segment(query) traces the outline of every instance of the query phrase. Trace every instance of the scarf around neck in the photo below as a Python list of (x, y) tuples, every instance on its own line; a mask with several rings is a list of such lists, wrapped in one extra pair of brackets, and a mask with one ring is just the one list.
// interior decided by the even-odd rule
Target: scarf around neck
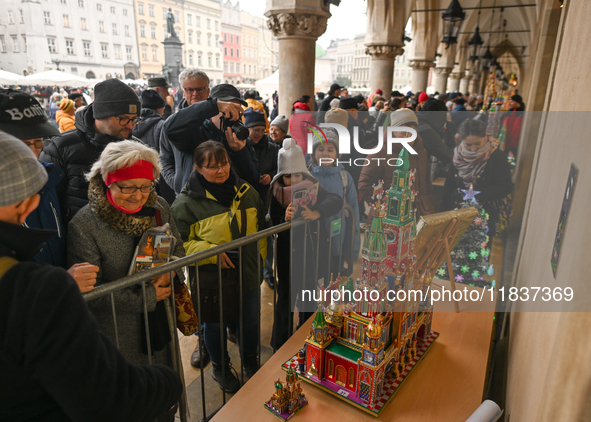
[(487, 135), (487, 140), (483, 147), (482, 147), (476, 151), (470, 151), (464, 150), (461, 143), (454, 149), (453, 164), (457, 169), (459, 175), (464, 181), (467, 184), (473, 183), (477, 177), (481, 174), (485, 167), (488, 160), (492, 154), (498, 147), (498, 142), (493, 138)]
[(231, 205), (236, 195), (236, 178), (235, 174), (231, 169), (230, 175), (226, 181), (222, 183), (213, 183), (206, 180), (200, 173), (196, 171), (198, 179), (202, 186), (224, 207), (229, 208)]

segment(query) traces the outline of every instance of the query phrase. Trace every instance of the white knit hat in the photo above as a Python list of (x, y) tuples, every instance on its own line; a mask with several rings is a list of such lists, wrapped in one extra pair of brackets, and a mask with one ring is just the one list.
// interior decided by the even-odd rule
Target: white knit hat
[(322, 141), (320, 138), (316, 137), (313, 138), (313, 153), (315, 152), (316, 148), (322, 144), (328, 142), (333, 144), (337, 150), (337, 155), (339, 148), (339, 138), (336, 129), (330, 128), (324, 128), (323, 131), (326, 136), (326, 142), (322, 136)]
[(301, 148), (298, 146), (293, 138), (286, 138), (283, 142), (283, 148), (279, 150), (278, 157), (278, 171), (271, 183), (273, 183), (280, 177), (285, 174), (300, 173), (305, 174), (311, 178), (313, 178), (306, 166), (304, 155)]
[(404, 108), (397, 110), (390, 114), (390, 122), (389, 126), (394, 127), (398, 127), (403, 126), (408, 123), (415, 123), (418, 127), (418, 120), (415, 112), (407, 108)]

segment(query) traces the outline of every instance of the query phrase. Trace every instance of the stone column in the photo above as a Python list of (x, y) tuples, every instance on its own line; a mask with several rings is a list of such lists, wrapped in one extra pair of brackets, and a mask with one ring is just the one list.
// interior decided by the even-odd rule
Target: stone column
[(459, 90), (459, 91), (464, 94), (469, 91), (473, 95), (473, 91), (469, 89), (469, 83), (471, 78), (471, 74), (469, 69), (468, 68), (460, 81)]
[(289, 7), (285, 7), (287, 3), (281, 0), (267, 0), (268, 10), (264, 13), (269, 19), (266, 24), (279, 42), (279, 114), (290, 115), (292, 104), (303, 95), (314, 96), (315, 41), (326, 31), (327, 20), (331, 15), (322, 0), (315, 1), (317, 5), (312, 8), (307, 7), (309, 2), (303, 5), (299, 4), (304, 2), (298, 0), (289, 3)]
[(445, 93), (447, 88), (448, 76), (450, 75), (452, 68), (436, 67), (434, 71), (436, 75), (435, 80), (435, 91), (441, 94)]
[(394, 68), (394, 60), (396, 56), (403, 54), (404, 51), (402, 46), (386, 45), (371, 45), (366, 48), (365, 53), (371, 56), (370, 71), (370, 92), (375, 92), (379, 87), (387, 96), (392, 91)]
[(479, 72), (473, 74), (469, 81), (468, 87), (468, 91), (472, 94), (483, 94), (480, 90), (480, 82), (481, 76)]
[(461, 76), (462, 76), (460, 73), (452, 72), (449, 76), (447, 87), (447, 91), (452, 92), (457, 91), (462, 92), (463, 95), (466, 92), (459, 89), (460, 85)]
[(411, 89), (413, 93), (422, 92), (426, 90), (428, 82), (430, 68), (435, 66), (435, 61), (425, 60), (411, 60), (409, 65), (412, 69), (412, 76)]

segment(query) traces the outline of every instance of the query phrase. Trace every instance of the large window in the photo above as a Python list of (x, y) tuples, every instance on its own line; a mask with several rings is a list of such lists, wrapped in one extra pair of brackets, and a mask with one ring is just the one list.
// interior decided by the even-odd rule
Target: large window
[(8, 20), (9, 24), (13, 24), (15, 23), (14, 20), (13, 12), (10, 9), (8, 12)]
[(27, 53), (27, 42), (26, 35), (22, 34), (24, 35), (21, 35), (23, 42), (23, 48), (24, 46), (23, 51), (25, 53)]
[(127, 9), (123, 9), (123, 16), (126, 17), (128, 16), (128, 11)]
[(152, 61), (158, 61), (158, 51), (157, 47), (154, 46), (151, 48), (152, 52)]
[(208, 56), (208, 66), (211, 67), (212, 67), (212, 57), (210, 56)]
[(215, 30), (218, 30), (219, 29), (218, 22), (219, 21), (215, 21)]
[(6, 53), (6, 46), (5, 39), (3, 35), (0, 35), (0, 52), (2, 53)]
[(145, 25), (141, 24), (140, 25), (140, 36), (142, 37), (146, 37)]
[(84, 8), (84, 0), (78, 0), (78, 4), (80, 8)]
[(220, 66), (220, 64), (219, 57), (216, 57), (216, 67), (219, 68)]
[(154, 5), (149, 5), (149, 16), (151, 17), (155, 17), (155, 14)]
[(189, 31), (188, 34), (188, 43), (193, 43), (193, 35), (192, 31)]
[(142, 46), (141, 49), (142, 60), (148, 60), (147, 46)]
[(211, 46), (211, 39), (212, 37), (210, 33), (208, 33), (207, 36), (207, 42), (208, 46)]
[(188, 25), (192, 25), (192, 16), (191, 14), (187, 14), (187, 23)]
[(84, 56), (88, 56), (87, 57), (91, 56), (90, 41), (83, 41), (83, 48)]
[(81, 21), (81, 29), (83, 30), (87, 30), (87, 23), (86, 18), (81, 18), (80, 23)]
[(156, 39), (157, 38), (156, 31), (156, 26), (151, 26), (151, 37), (152, 39)]
[(104, 22), (102, 21), (98, 21), (99, 32), (104, 33), (105, 31), (104, 26)]
[(198, 56), (198, 66), (202, 66), (202, 56), (200, 53)]
[(97, 10), (98, 12), (102, 12), (102, 5), (99, 3), (97, 3)]
[(196, 26), (200, 27), (200, 16), (196, 16), (195, 18), (196, 24), (195, 22)]
[(108, 45), (106, 44), (101, 44), (101, 54), (102, 58), (108, 58)]
[(67, 14), (63, 14), (63, 25), (64, 27), (68, 27), (70, 26), (69, 21), (69, 15)]
[(207, 19), (207, 29), (211, 29), (211, 19)]
[(125, 25), (124, 28), (124, 32), (125, 36), (130, 36), (130, 30), (129, 25)]
[(113, 35), (117, 35), (118, 34), (118, 30), (117, 23), (112, 23), (112, 33)]
[(17, 36), (11, 36), (13, 45), (13, 52), (17, 53), (18, 52), (20, 51), (18, 40)]
[(143, 15), (144, 15), (144, 4), (139, 2), (138, 3), (138, 14)]
[(118, 45), (114, 45), (114, 53), (115, 59), (121, 59), (121, 47)]
[[(55, 38), (51, 37), (48, 37), (47, 40), (49, 51), (51, 53), (57, 53), (56, 46), (56, 42)], [(3, 42), (3, 39), (2, 40)]]
[(131, 61), (133, 58), (132, 51), (132, 47), (130, 46), (126, 46), (126, 56), (128, 61)]
[(72, 40), (66, 40), (66, 51), (68, 55), (73, 55), (75, 54), (74, 49), (74, 44), (73, 46), (74, 41)]
[(116, 10), (114, 6), (111, 6), (110, 9), (110, 11), (112, 14), (116, 14)]
[(52, 23), (51, 20), (51, 13), (49, 11), (45, 11), (43, 12), (44, 16), (44, 23), (48, 25), (50, 25)]
[(193, 63), (193, 54), (188, 54), (188, 57), (189, 65), (191, 65), (192, 67)]
[(201, 45), (201, 34), (202, 33), (198, 32), (196, 34), (196, 40), (198, 45)]

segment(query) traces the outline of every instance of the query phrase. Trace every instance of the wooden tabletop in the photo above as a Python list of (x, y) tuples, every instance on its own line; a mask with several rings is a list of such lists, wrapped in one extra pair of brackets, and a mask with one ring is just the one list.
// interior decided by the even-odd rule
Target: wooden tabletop
[[(482, 399), (493, 318), (493, 312), (435, 312), (432, 329), (440, 333), (433, 345), (378, 418), (357, 409), (303, 381), (302, 387), (309, 403), (289, 421), (373, 421), (378, 420), (402, 422), (464, 422), (481, 403)], [(285, 373), (280, 366), (301, 348), (309, 331), (309, 322), (298, 331), (214, 417), (212, 421), (263, 421), (276, 422), (280, 420), (264, 408), (264, 402), (269, 400), (274, 391), (274, 382), (278, 378), (285, 381)]]

